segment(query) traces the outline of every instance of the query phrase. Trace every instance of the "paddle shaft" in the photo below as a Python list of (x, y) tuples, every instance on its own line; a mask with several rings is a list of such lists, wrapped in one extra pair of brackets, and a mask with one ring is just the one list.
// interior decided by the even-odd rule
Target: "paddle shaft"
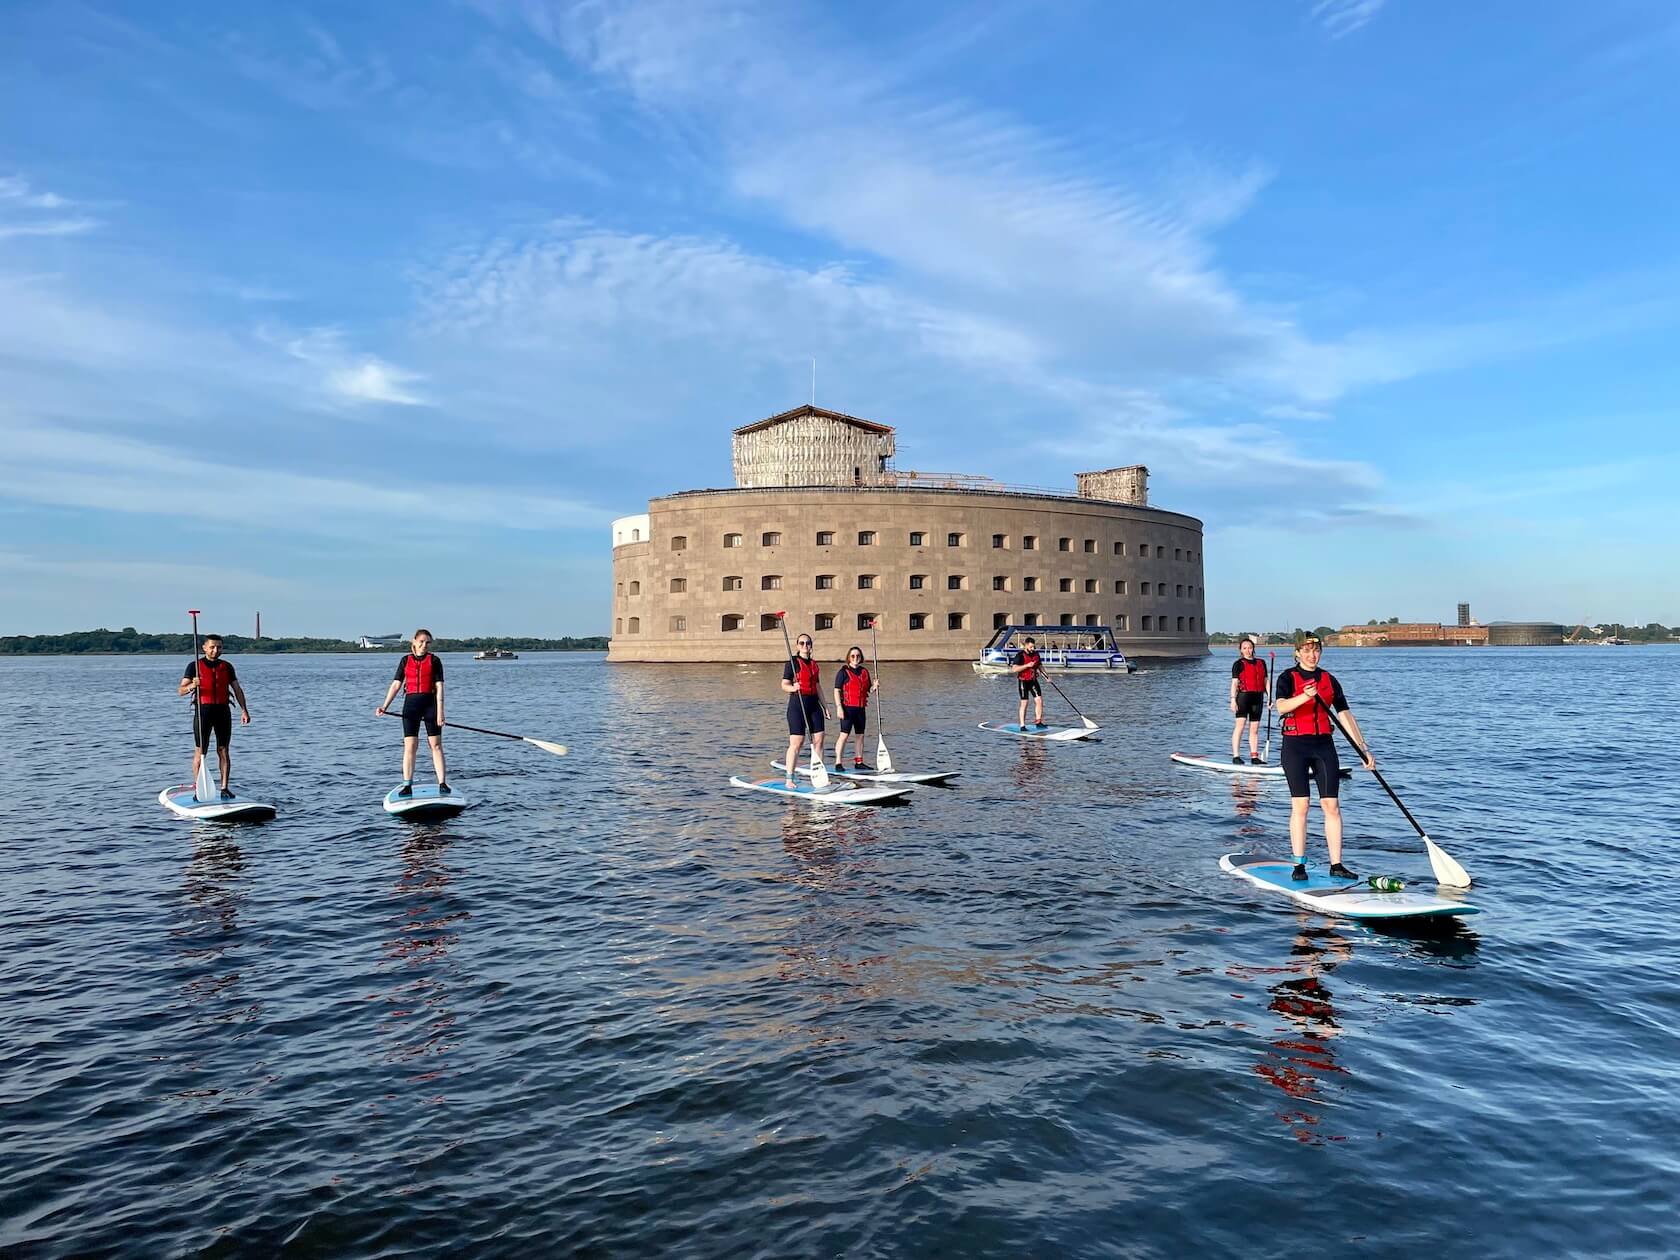
[[(798, 701), (807, 744), (816, 770), (812, 775), (814, 787), (822, 788), (826, 780), (826, 769), (816, 751), (814, 740), (810, 729), (809, 714), (806, 707), (804, 693), (798, 689), (802, 672), (798, 659), (793, 651), (792, 642), (785, 621), (785, 614), (778, 614), (778, 622), (784, 632), (784, 639), (795, 674), (794, 681), (795, 687), (794, 698)], [(821, 680), (819, 675), (817, 682), (817, 700), (821, 700)], [(792, 775), (796, 769), (790, 762), (787, 773)], [(811, 664), (815, 669), (814, 658)]]
[(1068, 697), (1050, 675), (1049, 671), (1041, 666), (1040, 671), (1045, 678), (1074, 712), (1083, 721), (1090, 721), (1086, 717)]
[(1267, 711), (1267, 730), (1264, 759), (1269, 761), (1270, 745), (1272, 734), (1272, 721), (1275, 705), (1272, 693), (1275, 688), (1275, 651), (1269, 653), (1270, 665), (1267, 676), (1268, 687), (1265, 694)]
[[(878, 645), (876, 633), (876, 620), (872, 618), (870, 623), (872, 647), (872, 663), (874, 667), (874, 675), (871, 683), (878, 686), (879, 676)], [(877, 699), (877, 712), (876, 716), (878, 736), (884, 737), (884, 704)], [(862, 735), (859, 739), (862, 748)]]
[[(194, 732), (195, 742), (203, 744), (202, 721), (202, 682), (198, 665), (200, 657), (200, 647), (198, 623), (199, 610), (188, 610), (192, 620), (195, 659), (194, 664), (194, 680), (197, 685), (193, 688), (194, 706)], [(202, 751), (206, 755), (208, 750), (206, 746)]]
[[(444, 721), (438, 724), (445, 727), (470, 731), (513, 740), (528, 741), (530, 737), (463, 724)], [(385, 709), (386, 715), (400, 718), (402, 714), (390, 709)]]
[[(1420, 837), (1428, 839), (1428, 835), (1381, 773), (1373, 764), (1367, 767), (1391, 798)], [(1323, 707), (1336, 727), (1356, 750), (1360, 751), (1362, 759), (1369, 755), (1368, 748), (1362, 749), (1332, 708), (1321, 695), (1315, 693), (1314, 701)]]

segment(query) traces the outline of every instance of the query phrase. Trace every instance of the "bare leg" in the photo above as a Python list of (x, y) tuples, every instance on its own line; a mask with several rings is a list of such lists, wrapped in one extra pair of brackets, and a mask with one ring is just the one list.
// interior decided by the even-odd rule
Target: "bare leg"
[(1292, 797), (1290, 804), (1290, 840), (1292, 854), (1298, 864), (1304, 862), (1307, 837), (1307, 825), (1310, 797)]
[(786, 771), (786, 780), (789, 784), (794, 782), (799, 756), (804, 740), (803, 734), (791, 734), (789, 738), (788, 749), (785, 759)]
[(231, 759), (231, 754), (229, 746), (218, 743), (218, 757), (222, 790), (227, 791), (230, 785)]
[(1044, 702), (1042, 692), (1037, 692), (1034, 697), (1035, 713), (1035, 724), (1042, 725), (1043, 721)]
[[(835, 760), (837, 768), (843, 768), (845, 749), (848, 736), (843, 730), (837, 737), (835, 748)], [(861, 752), (861, 738), (859, 739), (859, 747)]]
[(1233, 758), (1239, 755), (1241, 736), (1247, 719), (1239, 715), (1235, 721), (1231, 738), (1231, 754)]
[(825, 732), (821, 731), (816, 731), (812, 737), (812, 747), (818, 761), (822, 761), (824, 756), (824, 747)]
[(1323, 812), (1327, 844), (1332, 864), (1340, 864), (1342, 857), (1343, 823), (1337, 798), (1320, 798), (1320, 807)]
[(1259, 721), (1250, 719), (1249, 723), (1248, 738), (1251, 760), (1259, 757), (1259, 745), (1260, 725)]
[(445, 756), (440, 736), (428, 736), (431, 753), (431, 757), (438, 784), (441, 785), (447, 782), (445, 767)]
[(403, 745), (402, 768), (402, 775), (404, 782), (412, 782), (418, 741), (417, 736), (405, 736)]
[(203, 758), (203, 751), (195, 747), (192, 763), (192, 782), (196, 785)]

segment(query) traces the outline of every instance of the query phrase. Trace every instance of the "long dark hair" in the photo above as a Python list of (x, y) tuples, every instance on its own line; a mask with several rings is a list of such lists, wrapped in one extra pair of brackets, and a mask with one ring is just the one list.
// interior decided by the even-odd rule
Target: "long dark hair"
[(852, 652), (857, 652), (860, 658), (860, 662), (864, 662), (866, 667), (867, 658), (861, 646), (855, 645), (848, 649), (846, 655), (846, 661), (848, 668), (850, 664), (849, 658)]

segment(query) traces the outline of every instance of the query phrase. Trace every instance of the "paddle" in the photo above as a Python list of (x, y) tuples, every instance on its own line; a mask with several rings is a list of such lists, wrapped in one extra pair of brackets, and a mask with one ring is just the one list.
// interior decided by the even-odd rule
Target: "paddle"
[[(785, 622), (786, 612), (782, 611), (775, 614), (782, 629), (790, 660), (794, 665), (796, 691), (794, 696), (798, 701), (805, 732), (805, 737), (810, 750), (810, 774), (814, 790), (821, 792), (830, 790), (831, 782), (823, 760), (816, 747), (810, 729), (809, 717), (803, 694), (796, 689), (801, 675), (801, 667), (793, 651), (792, 643)], [(791, 775), (796, 770), (790, 760), (786, 772)], [(820, 696), (821, 677), (817, 681)]]
[[(1467, 888), (1471, 886), (1471, 879), (1465, 868), (1442, 849), (1427, 834), (1381, 773), (1371, 764), (1367, 767), (1401, 811), (1425, 844), (1432, 870), (1438, 882), (1448, 887)], [(1333, 709), (1321, 696), (1315, 693), (1314, 699), (1326, 712), (1336, 727), (1357, 751), (1360, 747)]]
[[(884, 703), (877, 700), (877, 722), (878, 732), (876, 756), (876, 771), (881, 774), (893, 773), (893, 766), (890, 753), (884, 740)], [(872, 646), (872, 658), (875, 669), (875, 681), (878, 685), (879, 672), (878, 653), (878, 646), (876, 634), (877, 618), (872, 618), (870, 623)]]
[(1087, 730), (1094, 731), (1101, 729), (1096, 723), (1083, 714), (1055, 682), (1048, 670), (1041, 667), (1040, 671), (1045, 678), (1081, 720)]
[(195, 745), (199, 750), (199, 767), (194, 786), (194, 801), (200, 803), (212, 803), (220, 800), (220, 793), (210, 768), (208, 742), (203, 739), (202, 696), (202, 680), (199, 673), (200, 647), (198, 623), (199, 610), (188, 610), (192, 620), (194, 644), (194, 680), (201, 685), (193, 688), (194, 710), (194, 731)]
[(1275, 687), (1275, 651), (1269, 653), (1270, 661), (1267, 678), (1266, 700), (1267, 710), (1267, 731), (1263, 761), (1269, 763), (1273, 711), (1272, 692)]
[[(544, 740), (457, 723), (452, 723), (445, 721), (441, 725), (454, 729), (465, 730), (497, 737), (522, 741), (539, 748), (556, 756), (566, 756), (569, 750), (565, 745)], [(399, 714), (386, 709), (386, 716), (401, 717)]]

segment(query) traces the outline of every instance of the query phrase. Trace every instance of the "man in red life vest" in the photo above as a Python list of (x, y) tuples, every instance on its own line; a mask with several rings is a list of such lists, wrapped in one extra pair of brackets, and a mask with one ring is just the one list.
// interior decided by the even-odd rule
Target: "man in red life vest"
[(1256, 658), (1254, 639), (1244, 636), (1239, 645), (1240, 656), (1231, 669), (1230, 705), (1235, 721), (1231, 742), (1232, 764), (1243, 764), (1239, 752), (1242, 734), (1246, 724), (1249, 728), (1250, 764), (1262, 764), (1258, 749), (1260, 722), (1263, 715), (1267, 685), (1267, 665)]
[(820, 668), (813, 659), (814, 641), (807, 635), (800, 634), (795, 645), (795, 656), (785, 663), (781, 689), (788, 694), (787, 713), (789, 741), (786, 759), (786, 787), (796, 787), (795, 775), (800, 751), (808, 733), (816, 759), (820, 761), (823, 755), (825, 709), (822, 704), (820, 688)]
[(209, 635), (203, 641), (203, 657), (187, 665), (178, 687), (178, 695), (184, 696), (195, 693), (195, 730), (196, 744), (193, 757), (193, 780), (196, 784), (202, 760), (207, 751), (212, 732), (216, 734), (222, 799), (233, 799), (230, 784), (231, 761), (230, 746), (232, 726), (229, 698), (236, 700), (242, 712), (241, 725), (248, 725), (251, 720), (247, 700), (231, 662), (221, 659), (223, 641), (220, 635)]
[(864, 663), (864, 656), (860, 647), (854, 647), (848, 651), (846, 663), (838, 670), (834, 680), (835, 711), (841, 715), (840, 733), (836, 743), (836, 771), (842, 773), (846, 770), (844, 752), (848, 734), (855, 734), (857, 743), (852, 770), (859, 772), (872, 772), (863, 759), (867, 706), (871, 694), (877, 685)]
[(441, 730), (444, 724), (444, 682), (442, 661), (430, 652), (431, 632), (422, 628), (415, 631), (410, 652), (399, 662), (383, 702), (376, 711), (379, 716), (385, 715), (400, 686), (404, 693), (402, 713), (404, 744), (402, 764), (403, 781), (397, 792), (397, 796), (410, 796), (420, 727), (425, 724), (440, 796), (452, 793), (446, 779), (445, 758), (441, 740)]
[(1025, 717), (1029, 697), (1035, 701), (1035, 726), (1039, 729), (1044, 729), (1043, 716), (1043, 698), (1040, 674), (1042, 667), (1034, 638), (1030, 636), (1024, 639), (1020, 662), (1011, 667), (1011, 672), (1018, 678), (1019, 702), (1018, 727), (1024, 730), (1026, 726)]
[(1310, 780), (1317, 783), (1333, 877), (1352, 880), (1358, 877), (1341, 863), (1343, 826), (1338, 803), (1340, 768), (1334, 739), (1335, 725), (1325, 705), (1341, 716), (1368, 770), (1375, 765), (1337, 679), (1319, 668), (1323, 642), (1310, 634), (1295, 650), (1297, 665), (1277, 678), (1275, 704), (1283, 733), (1281, 761), (1291, 796), (1290, 839), (1295, 865), (1291, 878), (1304, 882), (1308, 877), (1305, 862), (1307, 824), (1310, 801)]

